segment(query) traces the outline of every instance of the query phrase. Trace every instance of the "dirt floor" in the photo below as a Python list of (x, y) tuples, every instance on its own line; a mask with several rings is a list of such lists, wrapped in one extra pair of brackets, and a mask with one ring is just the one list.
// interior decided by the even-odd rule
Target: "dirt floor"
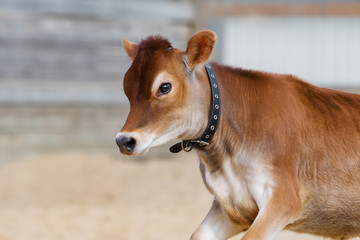
[[(157, 160), (135, 161), (105, 154), (90, 154), (71, 152), (73, 153), (54, 153), (29, 157), (0, 166), (0, 240), (99, 240), (138, 240), (142, 239), (153, 240), (179, 240), (189, 239), (191, 234), (202, 220), (210, 206), (212, 198), (203, 185), (195, 155), (182, 153), (167, 160)], [(283, 232), (276, 239), (281, 240), (320, 239), (304, 235)], [(232, 239), (240, 239), (239, 235)]]

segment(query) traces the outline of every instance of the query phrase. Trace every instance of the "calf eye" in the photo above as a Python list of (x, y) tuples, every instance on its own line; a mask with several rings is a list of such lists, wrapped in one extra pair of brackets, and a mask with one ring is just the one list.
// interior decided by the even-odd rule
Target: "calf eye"
[(172, 87), (170, 83), (162, 83), (159, 88), (158, 93), (159, 95), (163, 95), (166, 94), (170, 92)]

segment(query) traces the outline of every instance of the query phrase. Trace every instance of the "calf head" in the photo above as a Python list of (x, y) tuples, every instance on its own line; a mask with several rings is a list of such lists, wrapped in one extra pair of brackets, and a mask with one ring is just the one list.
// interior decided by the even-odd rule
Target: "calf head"
[(162, 144), (174, 139), (193, 139), (199, 137), (206, 127), (210, 104), (210, 89), (207, 85), (207, 79), (203, 78), (204, 65), (209, 59), (216, 40), (216, 35), (210, 31), (202, 31), (193, 36), (189, 41), (186, 52), (173, 48), (168, 40), (161, 37), (149, 37), (138, 44), (132, 43), (123, 38), (123, 45), (132, 62), (132, 64), (126, 73), (124, 79), (124, 91), (130, 103), (130, 111), (122, 130), (116, 135), (116, 142), (120, 149), (121, 153), (129, 155), (145, 154), (150, 147)]

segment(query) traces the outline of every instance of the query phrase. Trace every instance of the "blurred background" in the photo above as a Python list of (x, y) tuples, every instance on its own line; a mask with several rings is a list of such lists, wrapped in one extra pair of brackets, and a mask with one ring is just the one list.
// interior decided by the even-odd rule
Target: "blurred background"
[[(241, 0), (131, 0), (0, 0), (0, 239), (138, 239), (142, 238), (155, 239), (187, 239), (201, 221), (210, 206), (211, 198), (203, 186), (194, 153), (171, 155), (167, 149), (169, 145), (153, 149), (144, 157), (127, 159), (119, 155), (114, 139), (125, 120), (128, 112), (128, 104), (122, 89), (122, 78), (131, 63), (122, 47), (121, 38), (137, 42), (149, 35), (160, 34), (168, 38), (176, 48), (185, 49), (187, 41), (196, 31), (207, 29), (215, 31), (219, 38), (212, 59), (225, 64), (273, 72), (293, 74), (316, 85), (360, 93), (360, 1), (322, 0), (266, 0), (245, 1)], [(284, 234), (277, 239), (317, 239), (302, 235), (288, 235)]]

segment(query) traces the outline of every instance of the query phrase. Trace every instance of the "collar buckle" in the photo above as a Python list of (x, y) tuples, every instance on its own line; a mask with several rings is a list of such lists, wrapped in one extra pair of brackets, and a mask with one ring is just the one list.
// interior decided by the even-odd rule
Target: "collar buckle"
[(206, 146), (210, 145), (208, 144), (210, 143), (205, 141), (199, 140), (191, 140), (191, 142), (196, 143), (201, 147)]
[(181, 142), (182, 150), (184, 150), (185, 152), (189, 152), (195, 147), (204, 147), (209, 145), (209, 143), (205, 141), (199, 140), (184, 140)]

